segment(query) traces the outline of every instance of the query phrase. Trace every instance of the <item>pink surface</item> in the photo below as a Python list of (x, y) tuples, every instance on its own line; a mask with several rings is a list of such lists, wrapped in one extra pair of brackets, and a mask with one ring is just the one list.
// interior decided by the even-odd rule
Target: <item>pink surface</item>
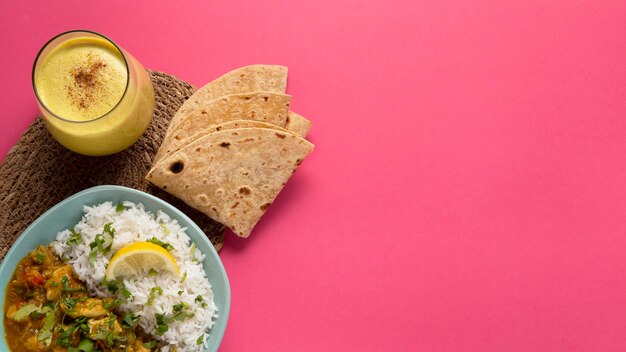
[(315, 122), (309, 139), (317, 145), (248, 241), (229, 234), (221, 254), (232, 284), (232, 313), (221, 351), (621, 351), (626, 349), (626, 5), (623, 1), (302, 1), (200, 1), (174, 5), (156, 2), (107, 1), (97, 5), (86, 2), (3, 1), (0, 5), (0, 41), (4, 54), (0, 56), (0, 156), (5, 154), (38, 113), (29, 80), (33, 57), (46, 40), (65, 29), (86, 28), (106, 33), (151, 68), (168, 72), (199, 86), (235, 67), (255, 63), (279, 63), (290, 67), (288, 92), (294, 96), (292, 108)]

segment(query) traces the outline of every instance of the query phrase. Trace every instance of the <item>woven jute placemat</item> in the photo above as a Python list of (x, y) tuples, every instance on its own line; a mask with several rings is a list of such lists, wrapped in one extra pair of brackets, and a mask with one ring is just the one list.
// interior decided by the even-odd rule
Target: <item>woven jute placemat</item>
[(46, 129), (43, 121), (39, 118), (30, 126), (19, 141), (9, 152), (0, 166), (0, 260), (23, 231), (38, 217), (51, 207), (62, 200), (82, 190), (98, 185), (110, 184), (130, 187), (149, 193), (165, 200), (182, 211), (198, 224), (218, 250), (223, 245), (224, 226), (216, 222), (172, 196), (148, 183), (144, 178), (161, 143), (171, 119), (180, 106), (195, 90), (191, 85), (165, 73), (149, 71), (155, 90), (156, 106), (152, 122), (142, 137), (130, 148), (114, 155), (103, 157), (88, 157), (71, 152), (56, 142)]

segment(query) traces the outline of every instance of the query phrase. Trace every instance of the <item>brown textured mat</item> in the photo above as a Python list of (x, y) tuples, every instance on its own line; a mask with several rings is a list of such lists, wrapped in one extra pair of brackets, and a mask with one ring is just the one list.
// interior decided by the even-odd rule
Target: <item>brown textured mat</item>
[(165, 73), (149, 71), (155, 89), (156, 107), (152, 122), (144, 135), (131, 148), (114, 155), (103, 157), (91, 157), (79, 155), (68, 150), (55, 141), (47, 131), (42, 120), (38, 118), (28, 129), (19, 141), (9, 152), (0, 166), (0, 261), (4, 256), (9, 248), (30, 223), (55, 204), (73, 194), (96, 185), (110, 184), (126, 186), (147, 192), (167, 201), (181, 210), (197, 223), (218, 250), (223, 243), (224, 227), (171, 195), (149, 184), (144, 178), (161, 143), (171, 119), (178, 108), (195, 90), (191, 85)]

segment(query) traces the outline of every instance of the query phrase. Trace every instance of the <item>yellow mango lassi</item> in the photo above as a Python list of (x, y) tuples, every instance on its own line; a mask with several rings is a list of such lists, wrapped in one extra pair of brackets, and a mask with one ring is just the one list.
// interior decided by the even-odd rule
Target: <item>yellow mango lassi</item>
[(150, 80), (143, 66), (133, 57), (104, 36), (88, 31), (74, 31), (61, 34), (46, 44), (38, 56), (33, 69), (33, 85), (47, 127), (56, 140), (69, 149), (82, 154), (91, 155), (106, 155), (116, 153), (132, 145), (144, 132), (151, 120), (154, 109), (154, 91)]
[(125, 62), (120, 52), (111, 43), (99, 38), (78, 38), (69, 40), (54, 48), (41, 67), (36, 81), (37, 91), (41, 100), (51, 112), (68, 120), (83, 121), (89, 120), (102, 116), (110, 111), (120, 100), (124, 93), (128, 77)]

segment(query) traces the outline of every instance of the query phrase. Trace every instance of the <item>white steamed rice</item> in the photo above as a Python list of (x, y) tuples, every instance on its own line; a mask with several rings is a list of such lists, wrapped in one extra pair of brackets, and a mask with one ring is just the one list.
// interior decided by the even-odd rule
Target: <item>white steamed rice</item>
[[(101, 297), (116, 297), (125, 302), (117, 308), (121, 312), (132, 312), (141, 316), (139, 324), (144, 331), (167, 344), (161, 351), (165, 352), (170, 351), (184, 352), (199, 351), (206, 347), (208, 336), (208, 330), (212, 327), (217, 311), (213, 298), (213, 293), (202, 264), (205, 256), (198, 250), (193, 250), (191, 240), (177, 222), (161, 211), (155, 215), (145, 210), (142, 204), (124, 202), (125, 210), (117, 213), (116, 206), (109, 201), (93, 207), (84, 206), (85, 214), (80, 222), (73, 228), (82, 235), (82, 242), (76, 245), (66, 243), (71, 233), (69, 229), (58, 233), (53, 246), (54, 251), (68, 262), (93, 295)], [(180, 269), (181, 277), (166, 273), (123, 278), (123, 283), (133, 296), (126, 300), (118, 291), (114, 296), (102, 284), (107, 266), (111, 258), (118, 249), (137, 241), (146, 241), (154, 237), (173, 246), (170, 252), (174, 257)], [(115, 233), (111, 249), (106, 255), (99, 253), (93, 267), (89, 262), (90, 243), (100, 234), (107, 223), (111, 223)], [(182, 302), (188, 304), (188, 311), (194, 313), (193, 317), (168, 324), (169, 328), (161, 337), (156, 335), (156, 314), (172, 315), (173, 306)], [(152, 305), (147, 304), (151, 289), (155, 287), (162, 287), (162, 295), (156, 294)], [(198, 296), (203, 298), (202, 302), (195, 301)]]

